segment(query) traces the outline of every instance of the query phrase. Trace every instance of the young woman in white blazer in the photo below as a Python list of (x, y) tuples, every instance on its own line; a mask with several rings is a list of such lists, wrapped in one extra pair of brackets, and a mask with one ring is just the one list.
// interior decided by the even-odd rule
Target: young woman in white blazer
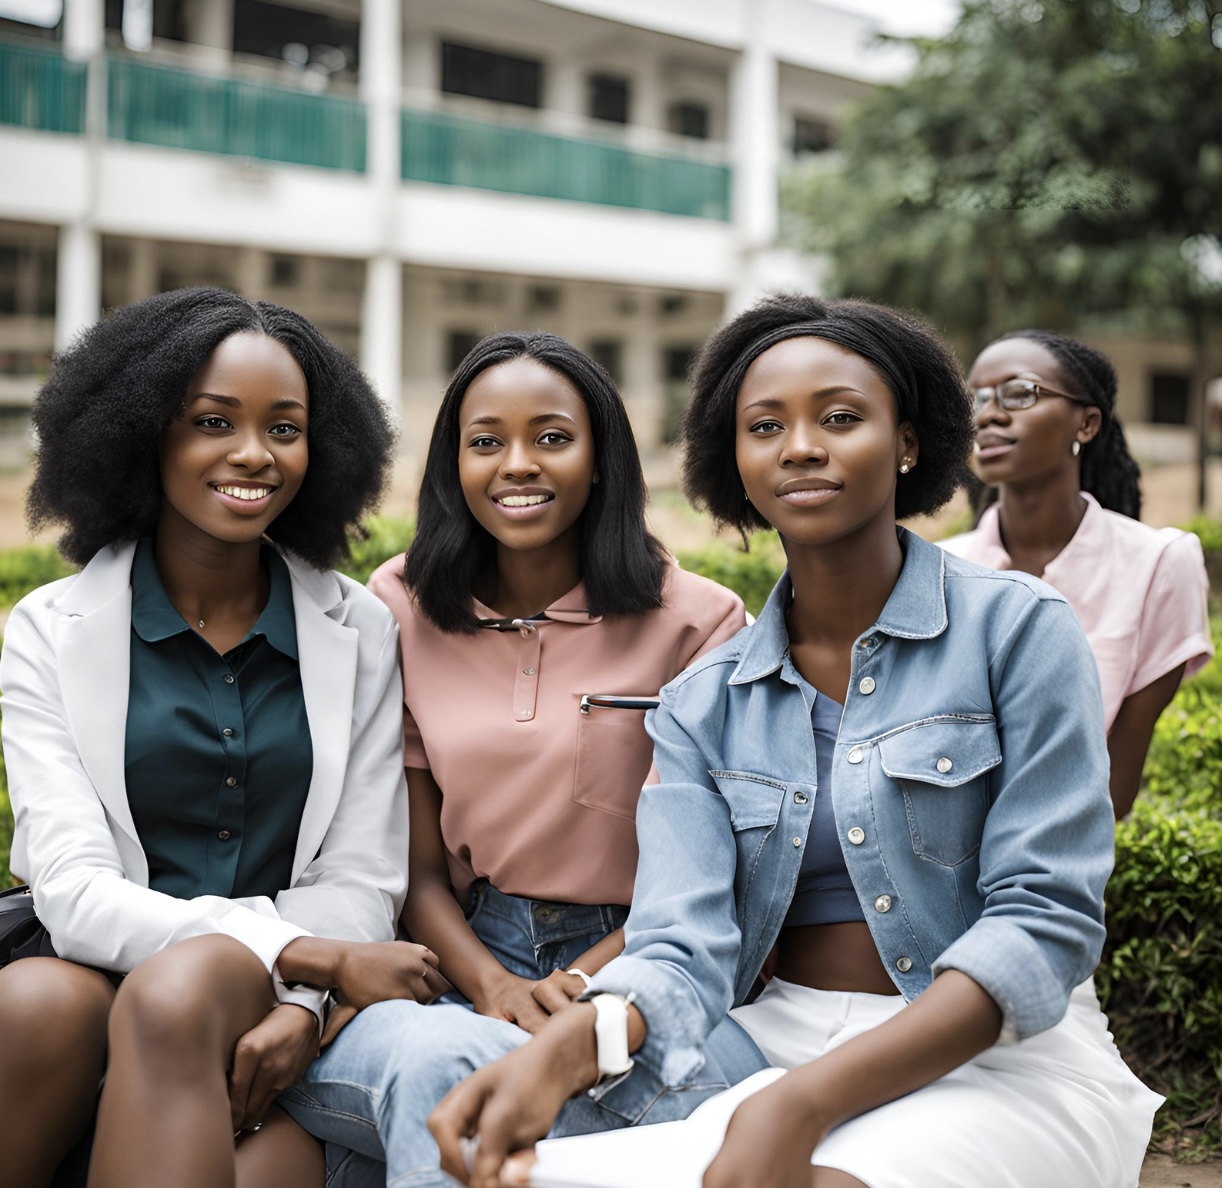
[[(390, 996), (430, 999), (440, 986), (431, 952), (392, 940), (406, 885), (407, 822), (396, 623), (378, 599), (328, 567), (346, 553), (348, 535), (381, 492), (394, 440), (382, 406), (354, 365), (296, 313), (210, 288), (164, 294), (111, 313), (59, 358), (33, 409), (40, 450), (28, 506), (32, 525), (64, 524), (61, 550), (84, 570), (29, 594), (11, 613), (0, 666), (4, 749), (16, 822), (11, 867), (31, 884), (49, 955), (14, 961), (0, 971), (0, 1111), (7, 1133), (0, 1187), (39, 1188), (88, 1126), (104, 1070), (89, 1179), (93, 1188), (322, 1182), (320, 1153), (269, 1107), (317, 1053), (327, 991), (360, 1005)], [(281, 1140), (254, 1144), (247, 1158), (233, 1137), (268, 1118)]]

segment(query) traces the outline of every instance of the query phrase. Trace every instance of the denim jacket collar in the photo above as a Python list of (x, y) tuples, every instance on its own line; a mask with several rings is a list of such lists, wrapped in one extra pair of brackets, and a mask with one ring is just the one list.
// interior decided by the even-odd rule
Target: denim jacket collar
[[(880, 633), (906, 639), (928, 639), (940, 635), (947, 627), (943, 550), (902, 527), (896, 530), (905, 556), (900, 575), (877, 621), (867, 634)], [(755, 625), (747, 634), (742, 656), (729, 682), (733, 685), (749, 683), (781, 670), (788, 653), (789, 640), (785, 614), (792, 598), (792, 583), (787, 569), (761, 612)], [(936, 590), (936, 597), (930, 598), (930, 590)]]

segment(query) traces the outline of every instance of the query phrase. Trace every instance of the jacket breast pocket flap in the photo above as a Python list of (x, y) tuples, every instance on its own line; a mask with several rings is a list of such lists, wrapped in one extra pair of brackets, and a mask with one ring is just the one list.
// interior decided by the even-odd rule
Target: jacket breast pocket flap
[(879, 740), (880, 764), (890, 778), (947, 788), (959, 787), (1000, 764), (1002, 758), (995, 720), (990, 717), (965, 717), (948, 715), (919, 722)]
[(709, 772), (730, 810), (732, 827), (736, 832), (756, 828), (771, 828), (776, 826), (787, 788), (786, 784), (768, 777), (748, 772), (714, 770)]

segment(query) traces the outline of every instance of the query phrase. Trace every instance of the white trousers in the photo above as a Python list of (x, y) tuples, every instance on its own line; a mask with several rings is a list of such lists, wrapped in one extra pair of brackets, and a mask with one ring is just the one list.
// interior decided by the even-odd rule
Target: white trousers
[[(1113, 1043), (1091, 981), (1074, 990), (1066, 1016), (1056, 1027), (1017, 1043), (992, 1047), (928, 1086), (849, 1121), (829, 1133), (812, 1154), (813, 1164), (844, 1170), (873, 1188), (1135, 1188), (1155, 1114), (1163, 1099), (1145, 1087), (1126, 1066)], [(774, 1066), (789, 1069), (808, 1062), (890, 1018), (905, 1005), (902, 997), (816, 990), (774, 978), (755, 1002), (731, 1012)]]

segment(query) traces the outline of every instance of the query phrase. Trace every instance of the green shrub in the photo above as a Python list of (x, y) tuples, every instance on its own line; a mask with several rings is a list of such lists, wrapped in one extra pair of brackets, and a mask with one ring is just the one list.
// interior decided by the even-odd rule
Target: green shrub
[(1222, 551), (1222, 518), (1215, 518), (1201, 514), (1181, 526), (1184, 530), (1195, 533), (1200, 539), (1203, 550), (1207, 552), (1217, 552)]
[(702, 575), (720, 583), (739, 594), (751, 615), (758, 615), (785, 566), (784, 555), (774, 532), (759, 532), (752, 537), (749, 551), (728, 542), (713, 542), (697, 550), (679, 552), (677, 558), (683, 569)]
[(1131, 1067), (1147, 1084), (1168, 1098), (1156, 1121), (1156, 1141), (1188, 1157), (1204, 1155), (1222, 1145), (1217, 1088), (1222, 1076), (1222, 821), (1197, 812), (1168, 813), (1165, 802), (1139, 799), (1130, 818), (1117, 826), (1116, 867), (1107, 892), (1108, 938), (1096, 981), (1116, 1039)]
[(31, 545), (0, 551), (0, 607), (10, 607), (31, 590), (74, 572), (74, 567), (64, 560), (55, 547), (48, 545)]
[(364, 584), (372, 573), (382, 562), (406, 550), (412, 540), (414, 525), (409, 521), (383, 516), (378, 516), (370, 519), (365, 525), (367, 536), (352, 542), (349, 559), (339, 566), (341, 571)]

